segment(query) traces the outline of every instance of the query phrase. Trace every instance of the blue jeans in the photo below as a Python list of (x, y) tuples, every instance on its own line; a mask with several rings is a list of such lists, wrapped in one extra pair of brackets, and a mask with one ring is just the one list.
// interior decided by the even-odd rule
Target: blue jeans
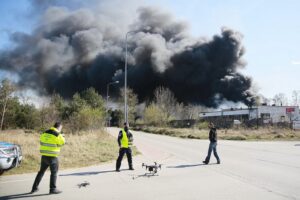
[(210, 142), (210, 143), (207, 156), (205, 160), (205, 162), (209, 163), (212, 151), (213, 151), (214, 155), (217, 160), (217, 162), (220, 162), (219, 155), (218, 157), (217, 150), (217, 142)]

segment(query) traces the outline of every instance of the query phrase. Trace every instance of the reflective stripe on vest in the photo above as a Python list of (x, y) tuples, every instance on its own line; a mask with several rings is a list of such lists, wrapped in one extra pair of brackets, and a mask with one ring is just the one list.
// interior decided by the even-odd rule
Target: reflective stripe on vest
[(46, 154), (44, 155), (48, 154), (53, 155), (58, 155), (59, 152), (50, 151), (44, 150), (40, 150), (40, 152), (42, 155)]
[(59, 145), (55, 144), (51, 144), (42, 142), (40, 142), (40, 145), (43, 146), (53, 147), (57, 147)]

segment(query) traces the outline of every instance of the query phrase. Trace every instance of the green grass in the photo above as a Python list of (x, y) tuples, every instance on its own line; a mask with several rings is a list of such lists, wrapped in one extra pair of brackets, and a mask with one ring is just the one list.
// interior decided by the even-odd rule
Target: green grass
[[(225, 140), (254, 140), (252, 141), (261, 140), (271, 141), (276, 140), (300, 140), (300, 131), (295, 131), (288, 129), (263, 128), (262, 128), (258, 129), (222, 129), (218, 130), (218, 138)], [(208, 135), (209, 131), (208, 129), (186, 128), (178, 129), (180, 128), (171, 128), (151, 127), (146, 126), (142, 127), (138, 127), (134, 130), (142, 131), (155, 134), (166, 135), (175, 137), (195, 139), (208, 139)]]
[[(67, 142), (62, 148), (59, 156), (60, 164), (60, 169), (73, 168), (95, 165), (114, 160), (118, 157), (119, 148), (116, 139), (107, 133), (103, 130), (98, 130), (100, 131), (84, 132), (75, 135), (67, 134), (65, 136)], [(4, 173), (4, 175), (18, 174), (32, 172), (36, 172), (39, 170), (41, 157), (39, 151), (39, 133), (26, 133), (20, 130), (13, 130), (11, 131), (5, 131), (0, 133), (0, 141), (4, 141), (13, 143), (21, 145), (22, 150), (23, 154), (23, 161), (19, 167), (10, 170)], [(137, 148), (133, 148), (133, 153), (134, 155), (138, 154)]]

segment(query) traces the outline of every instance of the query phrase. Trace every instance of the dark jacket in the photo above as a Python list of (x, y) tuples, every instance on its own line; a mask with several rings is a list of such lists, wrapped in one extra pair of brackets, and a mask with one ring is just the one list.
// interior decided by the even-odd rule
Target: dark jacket
[(209, 138), (210, 142), (217, 142), (217, 132), (216, 128), (211, 128), (209, 134)]
[[(133, 140), (133, 136), (129, 130), (127, 131), (126, 132), (128, 140), (132, 142)], [(119, 133), (118, 138), (118, 143), (120, 147), (121, 145), (121, 140), (123, 136), (122, 129)]]

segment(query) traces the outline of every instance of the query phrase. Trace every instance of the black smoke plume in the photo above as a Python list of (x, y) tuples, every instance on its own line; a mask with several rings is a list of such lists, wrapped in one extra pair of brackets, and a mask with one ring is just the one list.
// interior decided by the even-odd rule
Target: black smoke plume
[[(122, 86), (124, 82), (125, 35), (128, 30), (136, 30), (128, 36), (128, 84), (138, 95), (140, 101), (152, 98), (154, 89), (160, 86), (171, 88), (178, 100), (185, 103), (196, 103), (211, 107), (217, 107), (224, 100), (236, 102), (243, 102), (247, 105), (251, 105), (252, 94), (248, 91), (251, 87), (251, 79), (239, 73), (237, 69), (245, 67), (243, 59), (244, 49), (241, 43), (242, 34), (223, 27), (220, 35), (216, 35), (211, 40), (201, 38), (197, 39), (189, 36), (186, 23), (174, 19), (171, 15), (156, 8), (148, 7), (139, 8), (137, 18), (125, 28), (119, 24), (119, 19), (89, 8), (72, 9), (52, 4), (50, 0), (43, 4), (33, 0), (38, 11), (43, 13), (36, 28), (29, 34), (17, 32), (10, 35), (11, 39), (15, 45), (13, 49), (2, 50), (0, 57), (0, 69), (16, 73), (19, 77), (18, 84), (26, 88), (31, 88), (42, 94), (50, 94), (54, 91), (69, 99), (75, 92), (79, 92), (89, 87), (94, 87), (103, 95), (106, 91), (106, 85), (112, 81), (119, 80)], [(113, 93), (117, 95), (116, 89)]]

